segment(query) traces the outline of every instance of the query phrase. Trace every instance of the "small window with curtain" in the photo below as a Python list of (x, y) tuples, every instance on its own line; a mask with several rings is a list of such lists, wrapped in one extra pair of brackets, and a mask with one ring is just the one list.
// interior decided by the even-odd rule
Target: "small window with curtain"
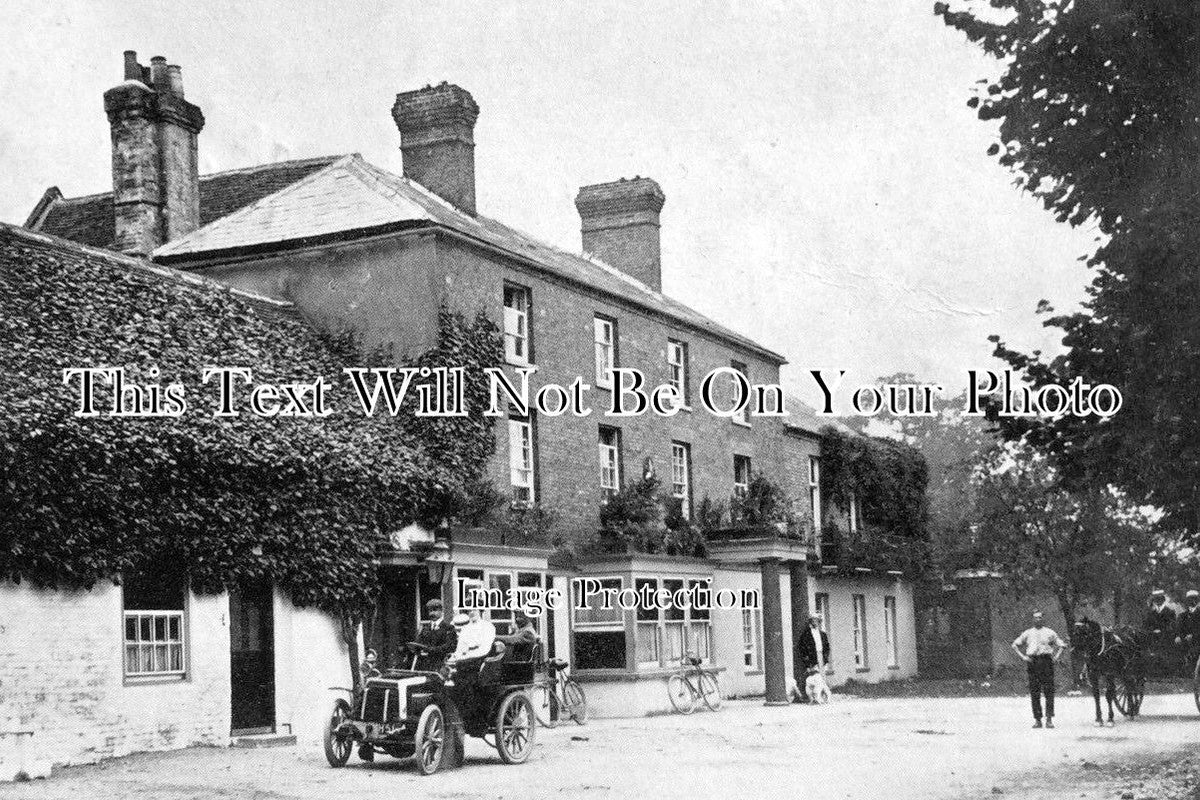
[(681, 442), (672, 442), (672, 456), (671, 460), (672, 476), (672, 497), (680, 503), (680, 513), (684, 520), (691, 518), (692, 506), (691, 467), (691, 449), (689, 444)]
[(122, 582), (124, 667), (125, 678), (136, 680), (159, 678), (185, 678), (187, 671), (186, 652), (185, 599), (186, 592), (182, 581), (167, 579), (157, 576), (127, 576)]

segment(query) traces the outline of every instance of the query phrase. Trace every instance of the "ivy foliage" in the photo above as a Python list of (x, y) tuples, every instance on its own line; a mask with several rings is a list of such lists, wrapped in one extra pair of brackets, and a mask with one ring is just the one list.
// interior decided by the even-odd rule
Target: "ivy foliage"
[(637, 481), (628, 483), (606, 500), (600, 511), (600, 529), (597, 535), (588, 545), (587, 549), (600, 552), (634, 552), (688, 556), (699, 556), (704, 554), (704, 538), (701, 529), (683, 515), (678, 498), (662, 496), (661, 481), (653, 476), (646, 476)]
[[(434, 526), (463, 504), (495, 447), (490, 421), (482, 416), (420, 418), (405, 409), (396, 417), (362, 415), (341, 372), (343, 366), (386, 365), (387, 353), (361, 354), (349, 336), (324, 336), (291, 314), (264, 309), (225, 289), (123, 259), (51, 244), (0, 226), (0, 452), (0, 578), (50, 587), (85, 587), (132, 572), (187, 580), (196, 592), (218, 592), (247, 579), (269, 579), (301, 606), (312, 605), (349, 620), (359, 620), (377, 591), (375, 557), (391, 532), (412, 522)], [(322, 419), (255, 416), (215, 417), (215, 386), (201, 384), (202, 370), (213, 365), (251, 367), (255, 382), (309, 382), (324, 375), (333, 413)], [(183, 383), (190, 409), (178, 418), (77, 417), (78, 381), (64, 384), (64, 368), (123, 366), (129, 383)], [(472, 322), (442, 310), (439, 345), (419, 358), (420, 366), (463, 365), (471, 372), (499, 362), (502, 347), (495, 325), (481, 315)], [(485, 401), (478, 381), (467, 381), (466, 402), (475, 409)], [(112, 402), (110, 389), (97, 393), (100, 409)]]
[(892, 534), (917, 539), (925, 539), (927, 511), (926, 488), (928, 477), (925, 459), (915, 447), (899, 441), (844, 432), (826, 425), (822, 430), (820, 455), (821, 481), (826, 500), (843, 509), (849, 509), (852, 496), (857, 496), (864, 521), (867, 525)]

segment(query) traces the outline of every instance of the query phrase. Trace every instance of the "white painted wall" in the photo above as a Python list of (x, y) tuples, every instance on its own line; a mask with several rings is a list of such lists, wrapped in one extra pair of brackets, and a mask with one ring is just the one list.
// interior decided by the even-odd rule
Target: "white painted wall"
[(334, 699), (347, 696), (344, 692), (333, 691), (330, 687), (350, 687), (352, 683), (347, 645), (342, 640), (339, 623), (327, 614), (311, 608), (296, 608), (287, 596), (277, 591), (274, 600), (275, 634), (276, 727), (278, 732), (295, 734), (300, 745), (320, 743)]
[[(830, 604), (831, 629), (827, 631), (830, 639), (833, 673), (829, 678), (830, 685), (839, 685), (851, 679), (863, 682), (876, 682), (910, 677), (917, 673), (915, 618), (912, 585), (908, 582), (866, 575), (858, 576), (822, 575), (810, 577), (810, 604), (815, 610), (815, 594), (828, 593)], [(863, 594), (866, 606), (868, 669), (858, 672), (853, 661), (853, 613), (852, 594)], [(893, 670), (887, 666), (884, 596), (896, 596), (899, 667)]]
[[(188, 596), (186, 615), (188, 675), (184, 680), (136, 684), (124, 681), (122, 665), (122, 605), (120, 588), (104, 581), (89, 591), (50, 591), (0, 581), (0, 731), (33, 731), (32, 741), (23, 748), (26, 754), (61, 764), (87, 763), (140, 751), (166, 750), (199, 744), (224, 746), (229, 740), (230, 665), (227, 596)], [(0, 777), (6, 777), (17, 756), (0, 740)]]

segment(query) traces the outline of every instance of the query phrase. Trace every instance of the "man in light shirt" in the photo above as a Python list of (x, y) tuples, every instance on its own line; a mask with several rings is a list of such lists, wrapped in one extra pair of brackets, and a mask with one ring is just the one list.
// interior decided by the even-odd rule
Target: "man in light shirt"
[(1054, 704), (1055, 695), (1054, 666), (1066, 645), (1056, 632), (1044, 625), (1042, 612), (1036, 610), (1033, 614), (1033, 626), (1020, 634), (1012, 643), (1012, 650), (1027, 664), (1028, 682), (1035, 728), (1043, 728), (1041, 696), (1045, 695), (1045, 728), (1053, 728)]

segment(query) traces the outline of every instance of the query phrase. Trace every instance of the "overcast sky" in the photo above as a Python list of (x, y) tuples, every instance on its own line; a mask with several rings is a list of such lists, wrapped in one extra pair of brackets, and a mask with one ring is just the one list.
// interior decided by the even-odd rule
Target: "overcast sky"
[(808, 368), (844, 368), (852, 383), (903, 370), (959, 387), (967, 369), (995, 367), (986, 337), (993, 332), (1020, 346), (1054, 347), (1032, 310), (1043, 296), (1064, 309), (1079, 300), (1088, 274), (1075, 260), (1093, 247), (1093, 233), (1057, 225), (985, 152), (995, 132), (964, 106), (972, 84), (996, 67), (932, 14), (932, 0), (833, 2), (437, 2), (406, 0), (347, 2), (192, 2), (3, 0), (0, 20), (0, 220), (20, 223), (50, 184), (71, 196), (110, 189), (109, 135), (100, 96), (122, 78), (122, 50), (136, 49), (143, 63), (159, 53), (182, 66), (187, 98), (201, 106), (208, 121), (200, 139), (202, 173), (291, 158), (358, 151), (378, 166), (400, 172), (399, 138), (389, 113), (396, 92), (447, 79), (469, 89), (482, 109), (475, 133), (478, 203), (481, 212), (572, 250), (580, 245), (573, 199), (579, 185), (637, 175), (655, 177), (668, 196), (663, 215), (664, 291), (788, 356), (784, 383), (814, 399)]

